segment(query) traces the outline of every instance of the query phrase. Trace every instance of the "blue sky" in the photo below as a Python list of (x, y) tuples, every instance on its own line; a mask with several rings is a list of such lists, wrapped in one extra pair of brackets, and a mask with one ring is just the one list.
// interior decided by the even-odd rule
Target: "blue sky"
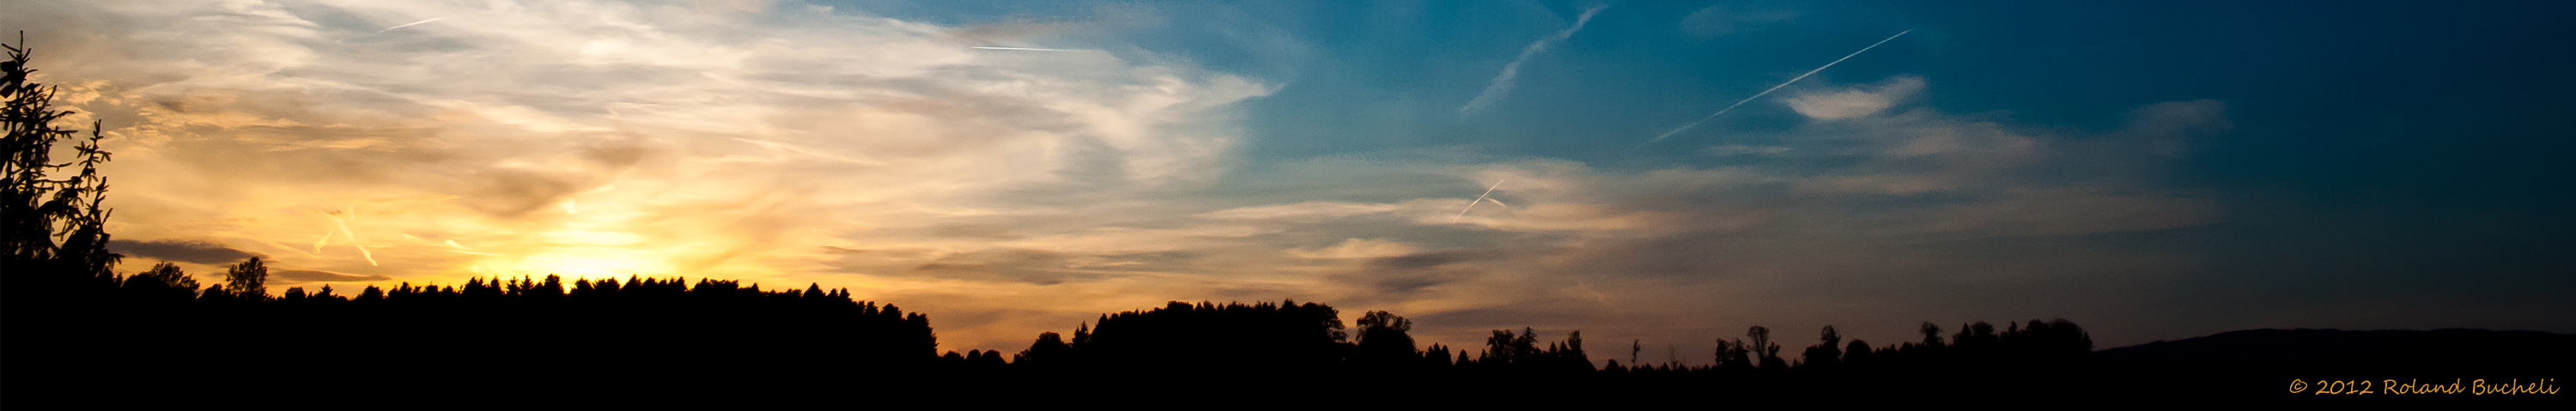
[[(454, 281), (468, 275), (715, 275), (794, 285), (814, 282), (931, 313), (947, 348), (1018, 349), (1035, 333), (1167, 300), (1304, 300), (1412, 316), (1427, 340), (1470, 346), (1488, 329), (1528, 327), (1697, 350), (1755, 324), (1793, 331), (1829, 325), (1878, 344), (1908, 339), (1916, 324), (2065, 317), (2087, 326), (2105, 347), (2249, 328), (2503, 328), (2568, 332), (2576, 282), (2567, 160), (2572, 62), (2566, 4), (2131, 2), (616, 2), (371, 4), (346, 0), (157, 5), (12, 4), (7, 28), (28, 30), (49, 80), (119, 137), (121, 234), (165, 261), (257, 252), (320, 282)], [(1712, 113), (1901, 32), (1897, 38), (1718, 116)], [(1658, 135), (1704, 118), (1706, 123), (1640, 147)]]

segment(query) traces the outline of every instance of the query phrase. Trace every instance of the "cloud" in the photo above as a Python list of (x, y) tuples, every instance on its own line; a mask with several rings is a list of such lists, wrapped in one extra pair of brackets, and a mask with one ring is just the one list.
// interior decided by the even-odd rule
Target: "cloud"
[(1023, 282), (1039, 285), (1054, 285), (1070, 281), (1097, 278), (1099, 274), (1079, 271), (1066, 254), (1037, 250), (1011, 249), (957, 253), (937, 258), (908, 270), (912, 274), (954, 279), (984, 279)]
[(1925, 83), (1921, 77), (1908, 75), (1891, 78), (1867, 90), (1857, 87), (1836, 90), (1804, 92), (1790, 98), (1787, 104), (1798, 113), (1819, 120), (1833, 120), (1853, 118), (1874, 114), (1924, 90)]
[(278, 284), (296, 284), (330, 282), (360, 283), (390, 280), (391, 277), (380, 275), (355, 275), (325, 271), (311, 270), (282, 269), (270, 271), (271, 279)]
[(1459, 251), (1444, 251), (1419, 253), (1373, 259), (1369, 263), (1369, 268), (1385, 270), (1413, 270), (1433, 268), (1456, 263), (1468, 261), (1481, 257), (1474, 253)]
[(140, 241), (110, 240), (109, 249), (113, 252), (130, 256), (150, 258), (171, 261), (216, 265), (232, 264), (261, 255), (227, 247), (219, 243), (200, 240), (152, 240)]
[(1288, 253), (1299, 258), (1316, 259), (1351, 259), (1388, 258), (1413, 254), (1419, 252), (1418, 247), (1407, 243), (1378, 239), (1363, 239), (1353, 238), (1331, 247), (1312, 250), (1300, 249), (1290, 249)]
[(1772, 146), (1738, 145), (1731, 144), (1712, 147), (1707, 151), (1712, 155), (1725, 156), (1748, 155), (1780, 155), (1788, 152), (1792, 148), (1783, 146)]
[(1561, 42), (1569, 38), (1584, 27), (1592, 17), (1609, 6), (1605, 3), (1587, 8), (1578, 17), (1570, 27), (1528, 44), (1514, 60), (1506, 64), (1500, 73), (1474, 98), (1457, 110), (1462, 114), (1470, 114), (1481, 110), (1506, 96), (1514, 87), (1520, 66), (1555, 43)]
[(2165, 102), (2134, 110), (2129, 116), (2123, 133), (2135, 135), (2148, 141), (2150, 152), (2166, 156), (2178, 156), (2188, 153), (2187, 140), (2223, 133), (2233, 129), (2235, 125), (2224, 116), (2225, 104), (2214, 100), (2197, 100), (2182, 102)]
[(1398, 207), (1391, 204), (1371, 204), (1340, 202), (1307, 202), (1294, 204), (1245, 207), (1215, 211), (1194, 215), (1200, 218), (1222, 220), (1260, 220), (1302, 218), (1328, 219), (1395, 211)]

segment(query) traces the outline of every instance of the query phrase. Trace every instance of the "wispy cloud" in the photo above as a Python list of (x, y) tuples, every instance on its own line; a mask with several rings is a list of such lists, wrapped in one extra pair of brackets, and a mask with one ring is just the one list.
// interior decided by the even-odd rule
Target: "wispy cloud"
[(1075, 50), (1036, 48), (1010, 47), (986, 46), (975, 46), (969, 48), (987, 50), (1023, 51), (1061, 52), (1073, 51)]
[(1592, 17), (1608, 7), (1607, 3), (1586, 8), (1571, 26), (1527, 45), (1515, 59), (1504, 66), (1500, 73), (1490, 81), (1488, 86), (1474, 98), (1457, 110), (1463, 115), (1477, 112), (1507, 96), (1514, 87), (1520, 67), (1532, 58), (1552, 45), (1564, 41), (1582, 29)]
[(357, 275), (317, 270), (282, 269), (271, 271), (272, 278), (280, 285), (329, 282), (350, 283), (364, 283), (391, 280), (391, 278), (381, 275)]
[(168, 261), (215, 265), (235, 263), (258, 255), (253, 253), (231, 248), (215, 242), (199, 240), (171, 240), (151, 241), (112, 240), (109, 245), (111, 251), (131, 256), (158, 259)]
[(1916, 76), (1899, 76), (1867, 90), (1856, 88), (1802, 93), (1789, 99), (1788, 104), (1794, 111), (1814, 119), (1823, 120), (1849, 119), (1874, 114), (1893, 106), (1897, 103), (1922, 91), (1925, 86), (1924, 79)]

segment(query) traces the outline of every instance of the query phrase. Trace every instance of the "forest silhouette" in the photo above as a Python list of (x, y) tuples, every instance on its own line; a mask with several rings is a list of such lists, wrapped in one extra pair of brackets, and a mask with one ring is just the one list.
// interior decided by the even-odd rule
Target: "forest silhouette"
[[(577, 279), (567, 283), (558, 275), (474, 278), (461, 284), (267, 289), (268, 262), (255, 256), (228, 266), (221, 283), (204, 283), (169, 262), (126, 276), (108, 245), (104, 138), (95, 122), (86, 137), (53, 124), (70, 113), (49, 106), (55, 88), (33, 82), (23, 39), (5, 62), (6, 179), (0, 183), (6, 274), (0, 277), (5, 398), (14, 406), (45, 398), (196, 395), (239, 396), (246, 390), (361, 392), (389, 398), (469, 392), (492, 399), (693, 392), (801, 392), (844, 404), (932, 393), (973, 394), (995, 389), (1023, 395), (1118, 392), (1169, 400), (1227, 393), (1260, 393), (1231, 399), (1304, 399), (1319, 390), (1382, 386), (1381, 395), (1428, 402), (1444, 395), (1571, 398), (1608, 394), (1728, 393), (1781, 401), (1850, 392), (1895, 402), (1919, 402), (1962, 393), (2009, 393), (2026, 398), (2121, 396), (2143, 384), (2192, 384), (2192, 390), (2165, 395), (2276, 396), (2288, 369), (2316, 364), (2209, 365), (2129, 351), (2112, 360), (2098, 355), (2086, 329), (2064, 319), (1962, 323), (1954, 329), (1925, 321), (1918, 340), (1879, 345), (1845, 337), (1829, 325), (1801, 350), (1789, 332), (1751, 326), (1743, 337), (1714, 341), (1711, 364), (1639, 363), (1635, 356), (1595, 365), (1578, 330), (1550, 342), (1533, 328), (1493, 330), (1481, 347), (1419, 346), (1409, 319), (1387, 311), (1367, 311), (1346, 327), (1337, 309), (1319, 302), (1187, 303), (1102, 315), (1062, 333), (1042, 332), (1022, 351), (941, 351), (928, 316), (818, 285), (770, 290), (712, 278)], [(50, 156), (61, 141), (71, 141), (75, 160), (60, 162)], [(2555, 357), (2539, 357), (2539, 368), (2568, 365), (2562, 345)], [(2513, 339), (2563, 345), (2564, 334)]]

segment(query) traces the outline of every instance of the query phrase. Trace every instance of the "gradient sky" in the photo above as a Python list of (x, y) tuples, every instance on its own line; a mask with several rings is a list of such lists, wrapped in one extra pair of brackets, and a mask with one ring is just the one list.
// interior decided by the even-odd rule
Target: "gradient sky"
[[(25, 30), (42, 77), (77, 124), (105, 120), (115, 232), (129, 272), (170, 260), (209, 280), (250, 254), (274, 258), (271, 287), (458, 282), (469, 276), (713, 276), (784, 288), (816, 283), (930, 314), (946, 349), (1021, 350), (1038, 331), (1064, 331), (1101, 313), (1155, 307), (1166, 301), (1326, 301), (1350, 319), (1374, 309), (1411, 317), (1425, 341), (1475, 347), (1489, 329), (1535, 327), (1551, 341), (1579, 328), (1604, 360), (1632, 339), (1648, 345), (1648, 360), (1706, 361), (1712, 341), (1764, 324), (1795, 348), (1825, 324), (1880, 345), (1911, 339), (1916, 324), (2065, 317), (2089, 328), (2101, 348), (2250, 328), (2488, 328), (2576, 332), (2576, 195), (2569, 194), (2576, 64), (2570, 3), (2178, 2), (1545, 2), (401, 1), (0, 1), (0, 30)], [(1710, 114), (1907, 29), (1907, 34), (1711, 119)], [(1490, 186), (1493, 200), (1460, 213)], [(1700, 126), (1639, 145), (1704, 117)]]

